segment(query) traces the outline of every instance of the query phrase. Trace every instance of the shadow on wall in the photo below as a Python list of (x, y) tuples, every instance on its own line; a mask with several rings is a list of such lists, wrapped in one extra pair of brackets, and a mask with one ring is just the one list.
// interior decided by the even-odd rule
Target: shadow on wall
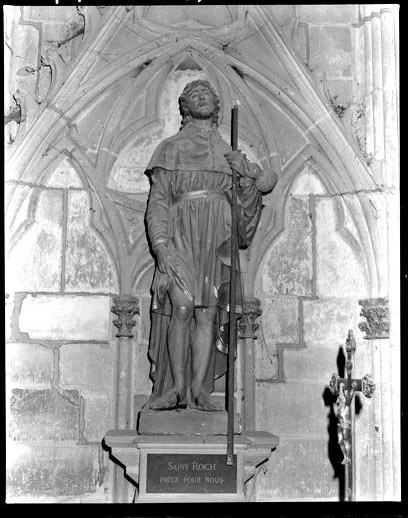
[(115, 469), (120, 468), (119, 477), (123, 477), (126, 480), (132, 485), (134, 489), (131, 503), (135, 503), (139, 490), (139, 485), (131, 478), (127, 475), (126, 470), (126, 466), (116, 458), (112, 455), (110, 447), (106, 445), (104, 438), (101, 443), (103, 450), (109, 452), (109, 460), (115, 464)]
[(345, 474), (344, 465), (341, 464), (343, 457), (337, 438), (337, 418), (334, 411), (334, 405), (336, 400), (336, 396), (332, 394), (328, 386), (326, 386), (322, 395), (325, 406), (329, 407), (329, 413), (327, 414), (328, 422), (327, 430), (329, 438), (328, 441), (328, 456), (334, 471), (333, 478), (338, 478), (339, 482), (339, 500), (344, 502)]
[[(333, 394), (328, 386), (326, 386), (322, 395), (325, 406), (329, 407), (329, 413), (327, 414), (328, 422), (327, 430), (329, 438), (328, 441), (328, 456), (333, 468), (334, 472), (333, 478), (338, 478), (339, 482), (339, 501), (344, 501), (345, 495), (345, 471), (344, 467), (341, 463), (343, 456), (341, 449), (338, 443), (337, 426), (338, 421), (334, 409), (337, 396)], [(345, 370), (346, 358), (343, 347), (340, 346), (337, 357), (337, 366), (338, 374), (341, 378), (345, 377)], [(355, 402), (355, 415), (358, 415), (362, 407), (360, 399), (356, 393), (354, 400)]]

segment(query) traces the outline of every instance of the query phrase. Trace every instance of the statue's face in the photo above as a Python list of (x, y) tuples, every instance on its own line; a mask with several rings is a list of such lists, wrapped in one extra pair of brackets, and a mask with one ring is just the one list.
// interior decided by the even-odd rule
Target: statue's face
[(216, 107), (215, 100), (211, 91), (207, 87), (199, 85), (190, 92), (188, 99), (188, 106), (192, 117), (198, 119), (207, 119), (212, 117), (214, 113)]

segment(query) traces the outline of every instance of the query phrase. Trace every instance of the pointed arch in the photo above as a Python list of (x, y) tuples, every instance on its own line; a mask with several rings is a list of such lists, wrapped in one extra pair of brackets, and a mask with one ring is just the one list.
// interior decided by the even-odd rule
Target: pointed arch
[[(237, 97), (242, 103), (247, 120), (243, 116), (240, 137), (243, 142), (256, 147), (254, 153), (264, 167), (272, 169), (281, 177), (271, 199), (272, 207), (268, 211), (268, 239), (262, 242), (255, 264), (259, 264), (265, 244), (282, 226), (282, 210), (280, 197), (284, 195), (295, 166), (300, 161), (311, 156), (324, 163), (324, 177), (329, 193), (335, 195), (376, 189), (377, 185), (355, 146), (346, 138), (345, 133), (327, 101), (317, 92), (305, 68), (287, 46), (274, 25), (274, 21), (267, 9), (259, 5), (246, 7), (247, 18), (233, 21), (228, 27), (194, 31), (184, 27), (154, 27), (143, 18), (136, 18), (129, 26), (129, 15), (124, 6), (111, 7), (104, 15), (92, 18), (90, 8), (84, 8), (85, 18), (88, 25), (82, 46), (75, 61), (69, 67), (66, 78), (50, 99), (45, 102), (43, 110), (11, 157), (9, 167), (19, 179), (36, 183), (41, 175), (48, 160), (47, 152), (61, 142), (79, 162), (108, 214), (114, 213), (114, 203), (105, 193), (107, 175), (114, 160), (113, 156), (100, 160), (104, 167), (103, 173), (93, 165), (75, 137), (75, 119), (88, 103), (104, 91), (120, 83), (123, 95), (135, 92), (139, 95), (160, 73), (165, 79), (184, 56), (190, 56), (210, 78), (223, 98), (224, 106), (221, 121), (221, 129), (228, 133), (228, 108)], [(351, 212), (359, 230), (369, 266), (371, 285), (374, 293), (381, 288), (382, 282), (378, 264), (380, 260), (376, 226), (367, 196), (362, 192), (357, 195), (358, 201), (349, 202)], [(274, 133), (274, 125), (267, 108), (270, 101), (280, 107), (293, 124), (307, 134), (310, 144), (300, 151), (295, 160), (282, 171)], [(255, 61), (250, 62), (225, 44), (227, 40), (233, 43), (233, 34), (254, 29), (261, 32), (269, 51), (278, 59), (290, 80), (273, 76), (273, 70)], [(107, 138), (103, 143), (122, 147), (142, 131), (147, 131), (157, 125), (157, 106), (150, 101), (151, 111), (142, 119), (123, 129), (115, 143)], [(145, 42), (124, 50), (107, 63), (103, 56), (121, 30), (125, 27)], [(109, 120), (109, 127), (119, 127), (122, 112), (118, 109)], [(113, 237), (112, 246), (118, 251), (117, 237)], [(123, 109), (123, 99), (118, 99), (116, 106)], [(153, 95), (154, 90), (149, 88), (148, 93)], [(124, 232), (118, 228), (120, 237)]]
[[(214, 52), (200, 41), (188, 40), (175, 45), (164, 55), (158, 57), (142, 70), (134, 81), (128, 80), (128, 84), (123, 92), (122, 98), (117, 100), (116, 104), (106, 125), (107, 129), (102, 137), (101, 142), (106, 158), (103, 172), (105, 179), (115, 159), (114, 153), (118, 153), (125, 146), (137, 135), (155, 130), (160, 126), (159, 113), (159, 101), (162, 89), (166, 84), (170, 75), (184, 58), (188, 56), (195, 61), (207, 76), (223, 99), (220, 116), (220, 128), (225, 134), (229, 134), (229, 126), (230, 110), (235, 100), (239, 100), (248, 118), (247, 122), (240, 126), (240, 140), (249, 148), (254, 148), (253, 152), (265, 167), (273, 170), (279, 174), (280, 170), (280, 163), (276, 145), (270, 121), (255, 98), (251, 90), (237, 73), (228, 64), (228, 60)], [(112, 130), (122, 123), (123, 115), (123, 106), (134, 92), (139, 96), (147, 91), (146, 112), (144, 117), (132, 123), (117, 134)]]
[[(313, 146), (308, 146), (293, 162), (290, 167), (281, 178), (273, 191), (266, 200), (258, 230), (248, 252), (248, 267), (246, 283), (248, 287), (255, 286), (256, 275), (268, 250), (276, 238), (285, 229), (285, 215), (286, 205), (290, 189), (302, 171), (305, 163), (311, 161), (316, 164), (319, 173), (319, 177), (327, 192), (327, 197), (332, 197), (334, 187), (331, 181), (331, 175), (327, 173), (328, 168), (333, 168), (333, 165), (324, 154)], [(370, 219), (365, 216), (370, 210), (368, 206), (369, 202), (365, 199), (367, 195), (363, 193), (357, 194), (351, 192), (346, 194), (339, 193), (352, 218), (358, 233), (358, 243), (355, 243), (359, 254), (363, 261), (364, 267), (367, 272), (370, 294), (374, 296), (382, 291), (385, 283), (379, 267), (379, 247), (375, 247), (376, 230), (372, 221), (372, 209)], [(345, 231), (346, 240), (353, 241), (353, 237)]]

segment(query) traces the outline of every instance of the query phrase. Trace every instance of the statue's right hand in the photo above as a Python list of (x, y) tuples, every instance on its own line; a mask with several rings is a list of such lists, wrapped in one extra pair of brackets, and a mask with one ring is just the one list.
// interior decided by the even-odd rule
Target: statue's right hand
[(156, 251), (158, 266), (159, 271), (168, 275), (170, 279), (174, 280), (174, 275), (173, 271), (177, 269), (175, 258), (172, 252), (163, 244), (159, 244)]

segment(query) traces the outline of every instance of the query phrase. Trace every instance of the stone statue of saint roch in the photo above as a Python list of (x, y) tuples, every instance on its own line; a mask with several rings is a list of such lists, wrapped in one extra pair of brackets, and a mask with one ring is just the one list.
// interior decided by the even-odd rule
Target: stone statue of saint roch
[[(146, 171), (151, 181), (146, 217), (148, 237), (156, 259), (156, 268), (152, 286), (152, 324), (149, 348), (149, 357), (152, 363), (151, 376), (154, 383), (152, 395), (143, 408), (157, 410), (169, 410), (188, 407), (204, 411), (221, 411), (210, 394), (214, 389), (214, 380), (225, 372), (226, 360), (226, 335), (228, 331), (228, 312), (231, 224), (231, 203), (232, 167), (239, 173), (238, 204), (238, 222), (239, 245), (242, 249), (248, 246), (255, 232), (260, 217), (262, 193), (270, 191), (278, 179), (274, 172), (263, 172), (259, 165), (252, 163), (239, 151), (234, 151), (222, 138), (218, 130), (219, 98), (209, 82), (204, 80), (196, 80), (186, 85), (179, 99), (179, 104), (182, 120), (180, 132), (159, 144), (152, 157)], [(242, 305), (241, 285), (237, 282), (237, 313)]]

